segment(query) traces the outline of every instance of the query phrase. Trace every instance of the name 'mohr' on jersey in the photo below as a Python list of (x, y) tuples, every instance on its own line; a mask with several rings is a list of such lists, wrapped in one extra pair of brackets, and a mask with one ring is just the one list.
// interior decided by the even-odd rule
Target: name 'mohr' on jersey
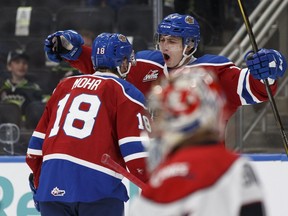
[(73, 85), (71, 89), (78, 88), (86, 88), (90, 90), (97, 90), (98, 87), (102, 81), (98, 79), (92, 78), (83, 77), (83, 78), (76, 79), (76, 80)]

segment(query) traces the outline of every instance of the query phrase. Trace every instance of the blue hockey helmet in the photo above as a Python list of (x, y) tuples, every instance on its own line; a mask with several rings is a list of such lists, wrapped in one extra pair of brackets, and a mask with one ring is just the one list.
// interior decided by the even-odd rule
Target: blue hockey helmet
[(175, 36), (183, 38), (183, 43), (184, 45), (188, 45), (192, 42), (194, 42), (194, 49), (196, 49), (200, 41), (200, 27), (198, 23), (195, 18), (189, 15), (181, 15), (177, 13), (173, 13), (165, 17), (162, 21), (158, 26), (157, 33), (156, 32), (158, 39), (160, 35), (168, 35)]
[[(116, 68), (121, 77), (125, 77), (128, 73), (130, 69), (131, 65), (131, 61), (134, 59), (133, 54), (132, 44), (128, 41), (127, 37), (121, 34), (115, 33), (103, 33), (98, 35), (94, 41), (92, 47), (92, 57), (91, 55), (93, 65), (95, 69), (100, 68), (105, 68), (114, 69)], [(126, 73), (121, 73), (120, 67), (125, 58), (129, 63), (129, 67)]]

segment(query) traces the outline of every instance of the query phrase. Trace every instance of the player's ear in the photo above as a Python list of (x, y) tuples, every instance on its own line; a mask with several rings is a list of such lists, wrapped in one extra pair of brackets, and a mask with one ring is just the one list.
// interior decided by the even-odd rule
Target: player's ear
[(194, 46), (194, 42), (193, 42), (189, 43), (189, 44), (186, 49), (185, 53), (188, 54), (190, 54), (194, 49), (193, 50)]
[[(191, 38), (187, 39), (185, 40), (187, 41), (183, 41), (183, 45), (184, 47), (186, 43), (187, 46), (187, 50), (191, 51), (194, 47), (195, 44), (193, 39)], [(184, 40), (183, 37), (182, 40)]]

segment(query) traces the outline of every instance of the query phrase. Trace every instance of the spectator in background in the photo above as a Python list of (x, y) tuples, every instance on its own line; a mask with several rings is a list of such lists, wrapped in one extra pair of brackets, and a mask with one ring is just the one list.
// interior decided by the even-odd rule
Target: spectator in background
[(45, 98), (39, 85), (27, 79), (27, 75), (29, 64), (29, 58), (27, 54), (22, 50), (13, 50), (8, 53), (7, 62), (7, 69), (11, 76), (7, 79), (3, 80), (0, 86), (0, 101), (3, 102), (18, 104), (17, 105), (21, 108), (23, 116), (25, 113), (25, 109), (30, 102), (35, 101), (41, 101)]

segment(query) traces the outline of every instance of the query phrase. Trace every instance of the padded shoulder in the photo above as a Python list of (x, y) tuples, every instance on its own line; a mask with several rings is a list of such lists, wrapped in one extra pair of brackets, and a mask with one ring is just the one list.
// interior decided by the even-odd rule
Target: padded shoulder
[(114, 80), (120, 85), (122, 86), (124, 91), (126, 95), (138, 101), (144, 105), (146, 104), (146, 101), (144, 96), (140, 90), (139, 90), (133, 85), (129, 82), (120, 78), (116, 78), (111, 76), (112, 77), (106, 76), (104, 77), (109, 78), (110, 78)]
[(156, 62), (160, 64), (164, 65), (164, 60), (162, 54), (159, 50), (145, 50), (137, 52), (135, 56), (136, 58), (136, 60), (147, 60)]
[(205, 55), (198, 58), (197, 59), (197, 60), (192, 63), (194, 64), (205, 63), (220, 64), (227, 63), (231, 63), (231, 59), (230, 61), (227, 57), (223, 56), (208, 54)]

